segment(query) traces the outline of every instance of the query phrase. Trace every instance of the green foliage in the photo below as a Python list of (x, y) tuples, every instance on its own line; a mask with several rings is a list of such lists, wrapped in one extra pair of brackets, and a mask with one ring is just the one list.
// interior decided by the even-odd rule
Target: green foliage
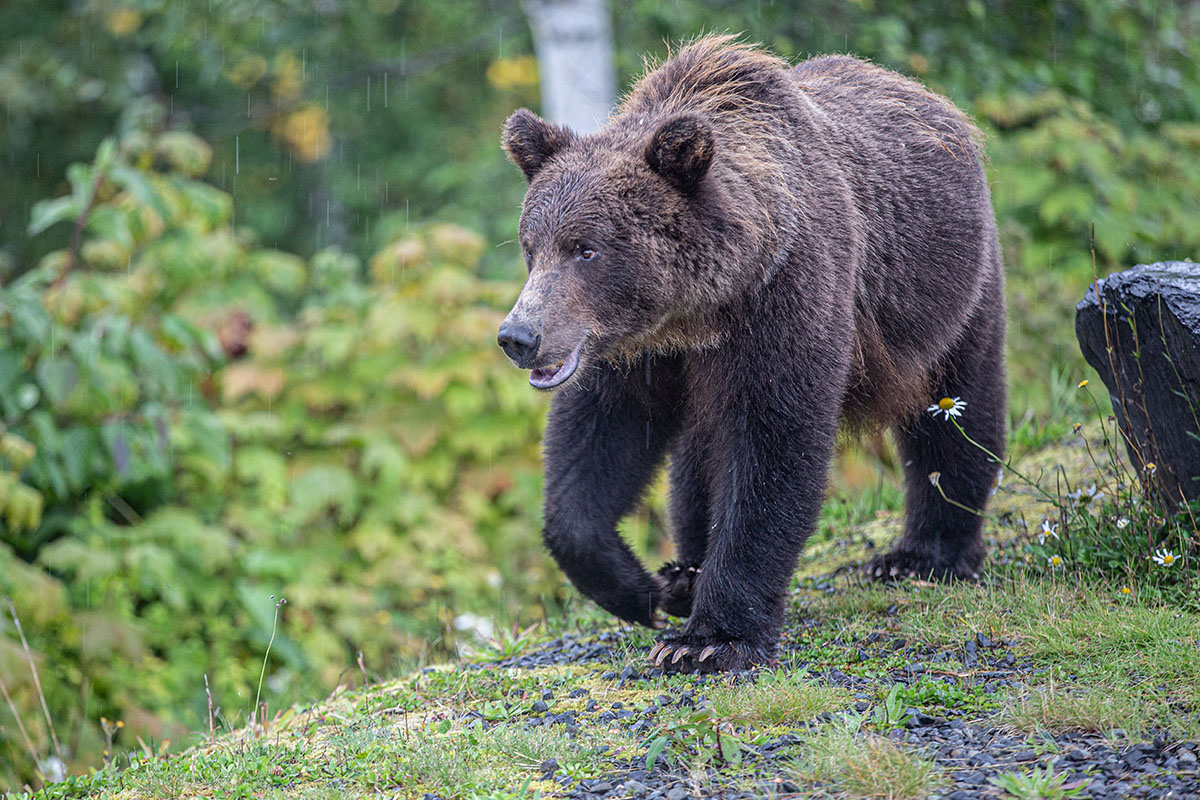
[(910, 718), (905, 705), (905, 700), (902, 696), (902, 686), (894, 683), (871, 712), (870, 721), (876, 730), (884, 732), (905, 726)]
[[(1193, 562), (1200, 557), (1200, 501), (1171, 502), (1156, 479), (1156, 464), (1148, 461), (1138, 475), (1122, 457), (1123, 436), (1112, 415), (1105, 416), (1086, 379), (1077, 385), (1098, 418), (1088, 431), (1097, 431), (1095, 446), (1084, 433), (1083, 444), (1091, 467), (1088, 484), (1075, 486), (1060, 465), (1053, 474), (1053, 486), (1046, 476), (1031, 477), (1016, 470), (1010, 457), (1002, 466), (1019, 481), (1035, 491), (1048, 512), (1035, 527), (1022, 520), (1026, 529), (1016, 544), (1022, 564), (1052, 575), (1065, 574), (1109, 584), (1116, 598), (1130, 601), (1134, 595), (1188, 609), (1200, 608)], [(966, 432), (955, 418), (949, 420), (965, 438)], [(1075, 423), (1074, 434), (1083, 434), (1083, 424)]]
[[(935, 713), (953, 712), (960, 715), (995, 709), (1000, 705), (995, 696), (984, 691), (982, 685), (965, 685), (957, 680), (941, 679), (925, 676), (909, 685), (896, 684), (890, 689), (881, 706), (889, 706), (892, 702), (892, 693), (895, 692), (895, 704), (900, 705), (928, 709)], [(880, 711), (877, 705), (876, 714)], [(891, 715), (890, 711), (884, 713)]]
[(1051, 764), (1047, 763), (1041, 771), (1035, 767), (1027, 773), (1003, 773), (990, 778), (989, 782), (1003, 790), (1007, 796), (1019, 800), (1063, 800), (1081, 795), (1088, 781), (1080, 781), (1069, 785), (1065, 783), (1067, 775), (1063, 774), (1056, 774)]
[[(157, 137), (138, 132), (103, 144), (94, 162), (70, 168), (72, 207), (51, 200), (33, 209), (33, 228), (78, 227), (79, 240), (0, 289), (0, 593), (13, 595), (38, 659), (72, 668), (52, 670), (42, 681), (57, 724), (79, 740), (82, 764), (100, 752), (100, 714), (129, 723), (118, 740), (173, 738), (207, 726), (206, 675), (223, 724), (235, 725), (249, 715), (274, 627), (271, 595), (287, 597), (262, 691), (267, 704), (332, 688), (359, 655), (372, 670), (391, 670), (397, 662), (455, 653), (454, 617), (470, 609), (513, 620), (551, 590), (540, 540), (539, 436), (544, 401), (486, 347), (516, 287), (475, 277), (480, 239), (462, 228), (439, 226), (381, 250), (369, 279), (355, 257), (325, 249), (308, 260), (260, 246), (233, 226), (230, 196), (186, 175), (204, 156), (204, 143), (177, 132)], [(38, 700), (18, 659), (4, 657), (0, 669), (26, 719), (33, 719)], [(34, 768), (17, 743), (4, 743), (19, 771), (3, 780), (30, 779)], [(35, 729), (41, 748), (49, 732)]]
[(734, 717), (720, 717), (710, 709), (702, 708), (682, 718), (671, 718), (648, 740), (646, 757), (644, 763), (647, 770), (653, 770), (661, 757), (669, 767), (678, 768), (685, 764), (695, 768), (711, 764), (724, 765), (737, 769), (741, 764), (743, 751), (748, 743), (743, 741), (739, 725), (744, 726), (745, 720)]

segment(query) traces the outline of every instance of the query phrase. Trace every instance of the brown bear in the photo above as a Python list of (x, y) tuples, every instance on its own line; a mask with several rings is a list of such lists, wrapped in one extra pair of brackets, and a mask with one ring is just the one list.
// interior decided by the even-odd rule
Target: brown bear
[[(579, 590), (622, 619), (662, 628), (660, 609), (689, 619), (681, 633), (664, 637), (651, 656), (667, 670), (741, 670), (773, 659), (796, 557), (818, 518), (839, 426), (891, 425), (898, 441), (907, 483), (905, 530), (893, 549), (866, 567), (876, 578), (974, 576), (984, 554), (980, 517), (945, 501), (929, 475), (939, 472), (942, 491), (964, 507), (984, 509), (998, 465), (950, 424), (924, 410), (945, 396), (970, 403), (958, 421), (970, 436), (997, 455), (1003, 453), (1005, 408), (1003, 271), (977, 130), (950, 102), (906, 78), (849, 56), (819, 57), (794, 66), (729, 36), (709, 36), (688, 44), (640, 79), (601, 131), (583, 137), (520, 109), (506, 121), (503, 145), (529, 181), (518, 231), (529, 277), (500, 330), (498, 343), (538, 389), (555, 390), (545, 437), (545, 543)], [(670, 516), (679, 561), (651, 575), (615, 531), (669, 454)]]

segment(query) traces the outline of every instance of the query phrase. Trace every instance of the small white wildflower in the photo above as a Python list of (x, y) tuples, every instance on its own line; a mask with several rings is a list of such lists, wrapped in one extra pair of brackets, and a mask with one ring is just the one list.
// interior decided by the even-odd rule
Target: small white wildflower
[(1169, 567), (1173, 565), (1180, 557), (1167, 549), (1158, 549), (1153, 557), (1153, 560), (1160, 565)]
[(60, 759), (54, 756), (50, 756), (45, 759), (40, 761), (38, 766), (48, 783), (58, 783), (66, 780), (67, 774), (67, 765)]
[(1039, 534), (1039, 545), (1044, 545), (1047, 535), (1057, 540), (1059, 538), (1057, 533), (1058, 523), (1052, 524), (1044, 518), (1041, 525), (1041, 531)]
[(1063, 566), (1063, 560), (1058, 554), (1048, 557), (1048, 562), (1051, 567), (1057, 568)]
[(929, 473), (928, 478), (932, 486), (937, 487), (939, 484), (941, 472), (939, 471), (936, 471)]
[(490, 619), (467, 612), (455, 618), (454, 625), (457, 630), (466, 632), (470, 631), (482, 640), (486, 640), (492, 637), (495, 631), (494, 624)]
[(1115, 524), (1118, 530), (1122, 530), (1128, 526), (1129, 522), (1128, 518), (1122, 517), (1117, 520)]
[(940, 413), (947, 421), (952, 417), (959, 417), (968, 404), (959, 397), (943, 397), (936, 403), (927, 408), (927, 412), (931, 413), (936, 418)]

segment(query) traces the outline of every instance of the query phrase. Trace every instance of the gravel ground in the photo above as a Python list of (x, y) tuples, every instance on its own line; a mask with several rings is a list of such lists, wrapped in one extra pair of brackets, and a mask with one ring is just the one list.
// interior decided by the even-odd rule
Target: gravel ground
[[(1080, 787), (1079, 798), (1200, 798), (1200, 743), (1172, 741), (1159, 734), (1146, 741), (1130, 741), (1123, 732), (1042, 734), (1036, 739), (1004, 730), (993, 723), (994, 712), (968, 713), (966, 718), (941, 718), (911, 708), (905, 725), (886, 734), (937, 763), (944, 778), (935, 797), (951, 800), (1004, 797), (1003, 792), (988, 782), (993, 776), (1051, 764), (1056, 774), (1066, 774), (1066, 785)], [(644, 758), (638, 758), (600, 778), (578, 781), (561, 775), (553, 759), (541, 765), (545, 776), (559, 783), (561, 796), (586, 800), (602, 798), (649, 798), (653, 800), (681, 800), (692, 797), (744, 798), (806, 796), (814, 787), (797, 785), (784, 778), (784, 763), (795, 757), (808, 727), (843, 713), (835, 711), (748, 750), (738, 789), (716, 772), (701, 780), (671, 771), (660, 758), (653, 771), (645, 770)], [(980, 632), (949, 651), (899, 639), (881, 630), (855, 641), (831, 640), (832, 645), (851, 649), (861, 663), (900, 656), (904, 666), (886, 671), (891, 682), (907, 684), (926, 676), (979, 688), (986, 694), (1022, 689), (1042, 671), (1010, 650), (1014, 642), (992, 640)], [(657, 729), (662, 709), (703, 707), (706, 684), (726, 678), (694, 676), (689, 688), (668, 691), (642, 707), (603, 706), (589, 699), (582, 711), (553, 712), (552, 703), (537, 702), (525, 725), (565, 726), (568, 733), (592, 725), (620, 726), (637, 739), (646, 739)], [(560, 637), (527, 653), (487, 665), (523, 669), (575, 663), (612, 663), (626, 635), (620, 630)], [(858, 699), (846, 712), (865, 712), (889, 680), (849, 675), (836, 668), (815, 668), (804, 660), (807, 651), (800, 635), (820, 627), (813, 619), (792, 620), (785, 633), (779, 659), (789, 668), (808, 668), (812, 680), (850, 690)], [(644, 662), (604, 672), (600, 678), (624, 687), (659, 678), (663, 673)], [(946, 662), (962, 663), (964, 670), (958, 674), (926, 666)]]

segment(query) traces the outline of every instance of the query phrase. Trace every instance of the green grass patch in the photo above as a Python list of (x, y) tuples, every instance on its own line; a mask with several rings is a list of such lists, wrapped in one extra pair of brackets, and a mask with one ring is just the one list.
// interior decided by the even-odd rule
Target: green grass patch
[[(845, 636), (860, 636), (883, 627), (892, 635), (953, 650), (980, 631), (997, 640), (1015, 640), (1014, 652), (1099, 685), (1169, 685), (1172, 701), (1200, 702), (1200, 649), (1196, 645), (1200, 614), (1160, 605), (1146, 605), (1122, 599), (1118, 588), (1073, 581), (1069, 576), (1014, 575), (998, 575), (980, 584), (851, 588), (833, 595), (815, 594), (809, 598), (808, 612), (827, 621)], [(894, 605), (895, 614), (886, 613)]]
[(1107, 734), (1114, 730), (1121, 730), (1130, 739), (1146, 738), (1151, 728), (1167, 729), (1186, 740), (1200, 733), (1200, 724), (1174, 710), (1163, 694), (1148, 687), (1135, 688), (1113, 684), (1101, 688), (1053, 683), (1035, 689), (1027, 695), (1011, 697), (1000, 714), (1001, 722), (1020, 731), (1032, 733), (1047, 732), (1083, 731)]
[(939, 773), (933, 762), (885, 737), (862, 733), (853, 726), (831, 725), (823, 728), (805, 743), (803, 754), (786, 768), (787, 773), (796, 780), (821, 784), (833, 796), (851, 798), (878, 798), (882, 800), (913, 800), (926, 797), (938, 783)]
[(708, 705), (718, 717), (738, 717), (756, 725), (794, 725), (814, 718), (823, 713), (843, 708), (853, 701), (852, 695), (844, 689), (817, 684), (803, 672), (777, 671), (761, 673), (754, 684), (721, 686), (708, 692)]

